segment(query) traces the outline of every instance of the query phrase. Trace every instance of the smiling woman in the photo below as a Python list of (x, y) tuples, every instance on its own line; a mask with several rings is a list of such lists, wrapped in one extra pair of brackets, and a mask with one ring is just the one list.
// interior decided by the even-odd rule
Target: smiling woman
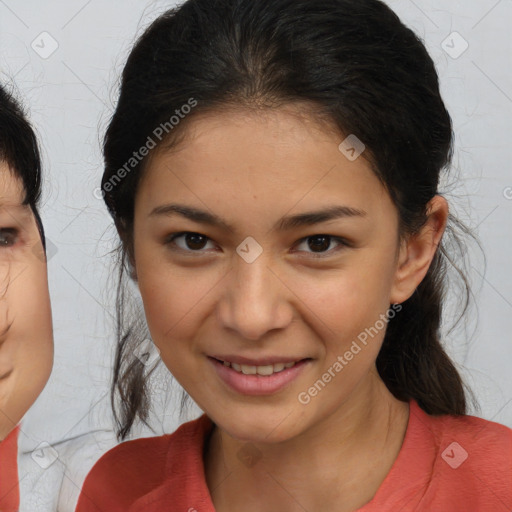
[(0, 509), (4, 512), (14, 512), (19, 510), (19, 498), (17, 464), (17, 441), (19, 433), (19, 422), (41, 392), (50, 376), (53, 359), (53, 337), (44, 245), (44, 232), (37, 208), (41, 184), (39, 151), (34, 133), (16, 101), (0, 86)]
[[(152, 369), (142, 361), (136, 319), (124, 317), (124, 271), (138, 284), (151, 337), (164, 364), (205, 413), (172, 434), (122, 443), (100, 459), (85, 481), (77, 511), (165, 510), (216, 511), (302, 510), (351, 511), (431, 510), (506, 511), (512, 506), (512, 431), (503, 426), (467, 415), (466, 394), (461, 378), (440, 341), (440, 325), (449, 256), (442, 238), (457, 225), (437, 187), (442, 170), (449, 165), (452, 151), (452, 122), (441, 98), (435, 66), (420, 40), (379, 0), (191, 0), (159, 17), (137, 42), (124, 69), (119, 101), (105, 138), (104, 198), (121, 238), (118, 345), (112, 397), (121, 440), (126, 438), (136, 418), (147, 421), (149, 399), (145, 386)], [(157, 128), (192, 97), (196, 107), (167, 130), (167, 136), (113, 187), (112, 180)]]

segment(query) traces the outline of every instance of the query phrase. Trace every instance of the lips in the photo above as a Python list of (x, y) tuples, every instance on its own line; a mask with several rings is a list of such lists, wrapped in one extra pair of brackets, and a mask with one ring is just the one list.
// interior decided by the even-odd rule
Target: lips
[(242, 373), (246, 375), (254, 375), (269, 376), (275, 373), (278, 373), (284, 370), (284, 369), (293, 367), (297, 362), (277, 363), (265, 365), (252, 365), (240, 364), (232, 362), (225, 361), (221, 361), (225, 366), (233, 368), (236, 372)]
[[(219, 357), (208, 357), (221, 380), (230, 388), (236, 392), (246, 395), (268, 395), (281, 391), (302, 374), (308, 366), (312, 363), (311, 359), (301, 359), (291, 360), (288, 358), (279, 360), (273, 363), (269, 362), (269, 358), (257, 361), (239, 357), (223, 356), (223, 358)], [(259, 364), (246, 364), (247, 361)], [(265, 360), (265, 364), (260, 363)]]
[(268, 356), (256, 358), (249, 358), (241, 356), (227, 354), (223, 355), (218, 354), (210, 357), (238, 372), (247, 375), (255, 375), (268, 376), (282, 371), (292, 367), (296, 364), (304, 360), (304, 358), (298, 357)]

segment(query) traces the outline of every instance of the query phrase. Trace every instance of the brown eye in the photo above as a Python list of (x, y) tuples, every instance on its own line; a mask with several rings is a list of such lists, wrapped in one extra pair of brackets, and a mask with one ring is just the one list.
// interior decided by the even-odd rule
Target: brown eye
[(188, 249), (197, 250), (203, 249), (207, 241), (207, 239), (205, 236), (193, 233), (185, 235), (184, 241)]
[(308, 238), (308, 246), (312, 251), (317, 252), (323, 252), (329, 249), (331, 242), (331, 237), (322, 235), (312, 237)]
[(337, 236), (318, 234), (320, 235), (313, 235), (302, 239), (300, 245), (298, 246), (305, 245), (307, 250), (298, 250), (313, 257), (319, 257), (330, 256), (345, 248), (351, 246), (343, 239)]
[(166, 243), (170, 245), (176, 246), (179, 250), (187, 252), (205, 252), (202, 251), (210, 240), (208, 237), (199, 233), (189, 232), (184, 232), (180, 233), (174, 234), (167, 239)]
[(18, 237), (18, 230), (14, 228), (0, 228), (0, 248), (7, 248), (11, 247), (17, 243)]

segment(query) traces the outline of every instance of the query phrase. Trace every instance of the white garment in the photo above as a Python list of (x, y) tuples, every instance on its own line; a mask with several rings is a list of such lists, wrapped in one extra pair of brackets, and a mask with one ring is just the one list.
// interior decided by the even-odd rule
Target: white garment
[(98, 430), (50, 445), (39, 445), (40, 449), (26, 451), (20, 446), (18, 457), (18, 471), (20, 479), (20, 505), (19, 512), (74, 512), (83, 483), (88, 473), (97, 460), (107, 451), (116, 445), (117, 441), (113, 430)]

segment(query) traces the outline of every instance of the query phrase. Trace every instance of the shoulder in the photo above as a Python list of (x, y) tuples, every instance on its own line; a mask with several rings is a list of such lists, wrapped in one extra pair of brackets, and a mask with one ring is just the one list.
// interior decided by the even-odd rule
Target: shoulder
[[(116, 446), (103, 455), (93, 467), (92, 472), (99, 476), (109, 476), (114, 471), (119, 475), (132, 475), (134, 476), (145, 475), (161, 467), (164, 463), (168, 445), (171, 437), (170, 435), (158, 436), (160, 437), (142, 438), (124, 442)], [(147, 463), (149, 459), (152, 463)]]
[(492, 454), (496, 461), (507, 461), (510, 467), (512, 463), (512, 429), (504, 425), (491, 421), (469, 415), (457, 416), (446, 415), (430, 417), (432, 425), (437, 432), (438, 439), (445, 443), (450, 440), (462, 446), (466, 445), (468, 453), (468, 459), (471, 454), (475, 457), (483, 455), (486, 459)]
[(17, 464), (18, 444), (18, 438), (20, 427), (18, 424), (7, 436), (4, 440), (0, 441), (0, 510), (13, 510), (17, 510), (19, 506), (18, 468)]
[(431, 431), (435, 442), (437, 454), (433, 474), (433, 483), (439, 496), (445, 492), (461, 501), (463, 497), (474, 504), (478, 502), (481, 510), (486, 510), (487, 503), (505, 503), (512, 504), (512, 429), (498, 423), (469, 415), (459, 416), (434, 416), (424, 415), (427, 419), (427, 426)]
[(109, 510), (113, 511), (127, 510), (130, 504), (150, 486), (158, 485), (158, 480), (163, 473), (166, 458), (170, 435), (166, 435), (158, 437), (138, 439), (124, 442), (116, 446), (107, 452), (97, 461), (88, 474), (82, 487), (76, 511), (84, 512)]
[(83, 485), (77, 507), (75, 512), (92, 512), (108, 510), (112, 512), (128, 510), (130, 505), (142, 496), (150, 492), (161, 484), (165, 478), (169, 455), (179, 459), (202, 433), (207, 425), (207, 418), (203, 416), (196, 420), (183, 424), (172, 434), (154, 437), (137, 439), (123, 442), (110, 450), (99, 459), (88, 474)]

